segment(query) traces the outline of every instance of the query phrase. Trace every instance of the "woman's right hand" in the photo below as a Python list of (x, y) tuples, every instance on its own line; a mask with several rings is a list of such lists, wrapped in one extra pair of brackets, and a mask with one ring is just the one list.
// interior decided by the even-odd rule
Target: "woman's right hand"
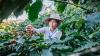
[(26, 32), (31, 34), (32, 32), (33, 34), (34, 29), (33, 31), (33, 26), (32, 25), (28, 25), (27, 27), (26, 25)]

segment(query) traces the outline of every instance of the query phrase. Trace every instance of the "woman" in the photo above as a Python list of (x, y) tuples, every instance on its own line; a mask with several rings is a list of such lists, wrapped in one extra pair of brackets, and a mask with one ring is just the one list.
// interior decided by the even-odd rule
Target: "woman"
[[(47, 27), (45, 27), (37, 29), (32, 26), (33, 25), (28, 25), (26, 29), (27, 29), (27, 32), (32, 33), (43, 33), (44, 35), (44, 39), (45, 41), (50, 43), (51, 42), (55, 41), (60, 40), (61, 35), (62, 37), (62, 33), (59, 29), (58, 31), (58, 27), (62, 20), (61, 20), (59, 15), (57, 14), (52, 14), (49, 19), (48, 17), (45, 21), (49, 26)], [(43, 53), (42, 56), (47, 56), (45, 55), (49, 56), (47, 55), (52, 56), (53, 56), (51, 52), (49, 51), (52, 49), (48, 48), (50, 49), (43, 49)]]
[(59, 29), (58, 31), (58, 27), (60, 23), (62, 20), (61, 20), (59, 15), (57, 14), (52, 14), (49, 19), (48, 17), (45, 21), (49, 26), (47, 27), (45, 27), (37, 29), (32, 26), (33, 25), (28, 25), (27, 28), (27, 32), (31, 32), (30, 33), (34, 32), (35, 34), (35, 32), (38, 33), (43, 33), (44, 35), (44, 40), (51, 40), (49, 41), (56, 40), (60, 40), (61, 35), (62, 37), (62, 33)]

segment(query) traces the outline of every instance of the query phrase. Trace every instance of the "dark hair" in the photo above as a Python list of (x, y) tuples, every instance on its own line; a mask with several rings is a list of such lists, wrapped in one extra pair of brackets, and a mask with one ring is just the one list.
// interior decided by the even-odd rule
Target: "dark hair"
[(57, 28), (60, 24), (62, 22), (56, 19), (49, 19), (48, 22), (52, 21), (50, 20), (55, 20), (57, 23)]

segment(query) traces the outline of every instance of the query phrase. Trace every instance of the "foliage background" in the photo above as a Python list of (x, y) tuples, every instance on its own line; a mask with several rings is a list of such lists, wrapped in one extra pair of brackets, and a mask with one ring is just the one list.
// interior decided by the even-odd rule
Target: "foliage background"
[[(53, 0), (55, 4), (56, 10), (52, 10), (53, 12), (59, 13), (63, 21), (59, 27), (60, 30), (63, 32), (63, 35), (62, 35), (61, 40), (54, 43), (51, 48), (52, 48), (53, 51), (53, 53), (56, 53), (56, 55), (64, 55), (65, 54), (65, 55), (68, 55), (73, 53), (77, 53), (77, 52), (84, 52), (84, 50), (92, 48), (92, 47), (95, 47), (100, 45), (100, 37), (99, 37), (100, 36), (100, 1), (99, 0), (89, 0), (87, 1), (87, 0)], [(42, 0), (36, 0), (36, 2), (33, 3), (30, 3), (26, 5), (26, 3), (28, 3), (29, 1), (25, 3), (26, 6), (24, 7), (24, 10), (26, 10), (27, 13), (28, 15), (28, 19), (25, 20), (24, 22), (18, 24), (17, 26), (16, 23), (13, 23), (11, 25), (9, 25), (9, 27), (8, 26), (4, 28), (5, 32), (2, 32), (0, 33), (0, 43), (2, 43), (2, 42), (7, 41), (9, 42), (11, 39), (15, 38), (17, 34), (16, 32), (21, 32), (22, 31), (22, 32), (25, 32), (25, 28), (28, 24), (31, 24), (34, 25), (36, 28), (39, 28), (44, 26), (47, 26), (46, 24), (45, 25), (43, 21), (45, 20), (46, 17), (48, 17), (50, 15), (50, 13), (46, 13), (42, 15), (38, 13), (42, 10), (42, 6), (44, 5), (42, 3), (43, 1)], [(17, 11), (17, 9), (16, 9), (14, 12), (12, 11), (10, 13), (7, 14), (7, 16), (5, 15), (7, 13), (3, 14), (3, 16), (0, 17), (2, 19), (0, 21), (2, 21), (3, 19), (8, 16), (8, 14), (9, 14), (13, 12), (14, 14), (17, 15), (15, 12), (15, 11)], [(20, 6), (18, 7), (19, 8), (21, 5), (24, 5), (24, 3), (23, 2), (20, 2), (20, 3), (23, 3), (23, 4), (20, 4)], [(91, 15), (96, 15), (97, 16), (92, 18), (92, 16)], [(100, 54), (94, 54), (94, 53), (92, 55), (95, 55), (96, 56), (96, 55), (100, 55)], [(26, 47), (30, 47), (27, 44)], [(23, 53), (23, 51), (20, 51), (21, 53)], [(2, 46), (0, 48), (2, 49)], [(6, 4), (5, 6), (7, 6)], [(20, 10), (18, 10), (19, 12)], [(41, 49), (45, 47), (43, 47)], [(89, 54), (91, 54), (90, 52)], [(3, 10), (2, 13), (3, 13)], [(17, 12), (17, 13), (20, 14)], [(7, 34), (10, 33), (10, 34)], [(38, 46), (38, 45), (35, 45)], [(6, 1), (8, 3), (8, 2)], [(0, 15), (2, 15), (0, 14)], [(2, 24), (1, 25), (2, 26)], [(66, 52), (64, 53), (64, 52)], [(20, 8), (21, 9), (21, 8)], [(5, 15), (5, 16), (4, 15)], [(4, 18), (3, 18), (4, 17)], [(41, 42), (40, 42), (41, 43)], [(8, 50), (9, 51), (9, 50)], [(90, 56), (91, 56), (91, 55)]]

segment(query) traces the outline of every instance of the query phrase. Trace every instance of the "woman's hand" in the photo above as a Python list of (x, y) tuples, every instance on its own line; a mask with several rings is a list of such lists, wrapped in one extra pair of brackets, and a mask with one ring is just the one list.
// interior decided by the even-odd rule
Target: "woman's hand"
[(32, 35), (34, 32), (34, 27), (32, 25), (28, 25), (27, 27), (26, 25), (26, 32), (30, 35)]

